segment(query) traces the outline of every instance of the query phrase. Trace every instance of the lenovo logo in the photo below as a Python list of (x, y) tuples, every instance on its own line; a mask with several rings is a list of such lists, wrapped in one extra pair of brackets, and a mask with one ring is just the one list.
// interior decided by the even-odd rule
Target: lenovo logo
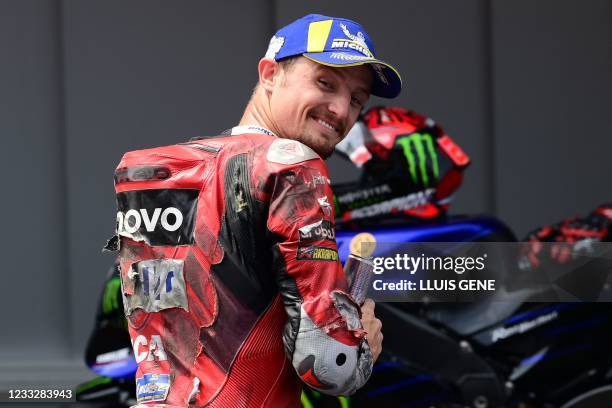
[(185, 245), (193, 244), (194, 240), (193, 235), (199, 190), (191, 189), (160, 189), (156, 190), (138, 190), (121, 192), (117, 194), (118, 210), (116, 218), (117, 224), (117, 234), (135, 241), (143, 241), (152, 246), (162, 246)]
[(117, 230), (119, 234), (125, 233), (132, 234), (136, 232), (143, 226), (147, 232), (153, 232), (158, 226), (169, 232), (178, 230), (182, 224), (184, 217), (180, 210), (174, 207), (170, 207), (165, 209), (159, 208), (155, 208), (150, 215), (148, 209), (141, 209), (137, 210), (133, 209), (129, 210), (125, 213), (121, 211), (117, 212)]

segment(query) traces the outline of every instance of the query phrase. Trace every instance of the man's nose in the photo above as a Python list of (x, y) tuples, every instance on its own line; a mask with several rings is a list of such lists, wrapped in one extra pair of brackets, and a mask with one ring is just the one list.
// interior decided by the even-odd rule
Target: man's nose
[(336, 94), (329, 104), (328, 110), (333, 113), (336, 118), (341, 121), (345, 121), (349, 114), (351, 97), (343, 94)]

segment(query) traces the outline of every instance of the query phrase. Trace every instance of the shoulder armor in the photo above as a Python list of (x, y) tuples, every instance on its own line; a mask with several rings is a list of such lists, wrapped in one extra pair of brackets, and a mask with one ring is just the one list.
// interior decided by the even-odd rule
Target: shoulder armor
[(290, 139), (278, 138), (273, 141), (268, 150), (266, 158), (271, 162), (290, 165), (313, 159), (320, 157), (315, 151), (301, 142)]

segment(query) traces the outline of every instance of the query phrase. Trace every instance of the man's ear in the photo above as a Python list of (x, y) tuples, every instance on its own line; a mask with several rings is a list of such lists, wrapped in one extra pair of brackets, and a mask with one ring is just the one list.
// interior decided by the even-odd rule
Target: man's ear
[(259, 79), (259, 83), (266, 91), (271, 92), (279, 77), (281, 72), (281, 67), (275, 60), (268, 58), (263, 57), (259, 62), (258, 67)]

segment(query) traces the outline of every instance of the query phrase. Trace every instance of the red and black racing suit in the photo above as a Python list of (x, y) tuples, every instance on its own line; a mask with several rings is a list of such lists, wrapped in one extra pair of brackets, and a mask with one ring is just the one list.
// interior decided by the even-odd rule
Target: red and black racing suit
[(350, 394), (363, 385), (371, 373), (372, 358), (359, 317), (359, 309), (347, 294), (347, 282), (338, 258), (334, 232), (333, 199), (325, 163), (313, 150), (296, 141), (276, 137), (264, 129), (248, 127), (247, 133), (201, 139), (186, 143), (125, 153), (116, 171), (115, 180), (118, 206), (117, 221), (123, 299), (138, 368), (136, 376), (138, 403), (146, 405), (235, 407), (240, 406), (299, 406), (301, 379), (310, 386), (331, 395)]

